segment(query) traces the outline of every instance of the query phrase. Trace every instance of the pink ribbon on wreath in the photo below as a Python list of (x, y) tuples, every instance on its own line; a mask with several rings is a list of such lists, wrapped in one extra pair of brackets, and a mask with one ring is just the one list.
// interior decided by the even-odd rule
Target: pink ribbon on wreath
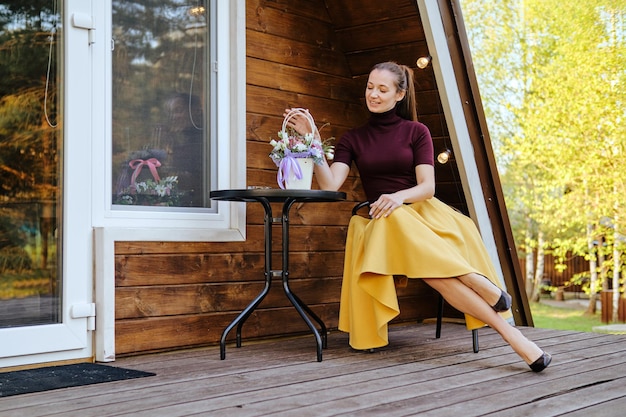
[(281, 189), (285, 188), (284, 182), (289, 178), (292, 172), (296, 179), (302, 179), (303, 175), (302, 171), (299, 164), (293, 156), (289, 155), (285, 155), (285, 156), (280, 162), (278, 167), (277, 180), (278, 184)]
[(154, 179), (157, 183), (161, 180), (156, 169), (162, 165), (159, 160), (155, 158), (151, 158), (147, 160), (135, 159), (130, 161), (129, 165), (134, 171), (131, 178), (131, 185), (135, 185), (137, 178), (141, 172), (144, 166), (148, 166), (148, 167)]

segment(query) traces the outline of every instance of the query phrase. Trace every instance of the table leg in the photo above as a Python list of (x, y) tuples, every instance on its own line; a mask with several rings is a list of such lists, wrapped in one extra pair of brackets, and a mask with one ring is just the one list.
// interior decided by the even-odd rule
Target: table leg
[(325, 324), (322, 319), (318, 316), (303, 302), (301, 300), (297, 295), (289, 290), (285, 289), (285, 292), (289, 291), (289, 292), (294, 298), (300, 307), (312, 318), (320, 325), (320, 334), (322, 341), (322, 347), (327, 349), (327, 336), (328, 332)]
[[(288, 280), (289, 278), (289, 212), (291, 207), (296, 201), (292, 199), (287, 199), (283, 205), (282, 226), (282, 249), (283, 247), (282, 260), (283, 265), (282, 272), (283, 289), (287, 297), (310, 329), (316, 339), (317, 351), (317, 361), (322, 362), (322, 348), (327, 347), (327, 330), (322, 320), (298, 297), (290, 289)], [(323, 340), (318, 331), (309, 318), (306, 313), (307, 313), (320, 325), (323, 337)]]
[(264, 230), (265, 264), (264, 268), (265, 280), (265, 285), (263, 290), (226, 328), (223, 332), (220, 341), (220, 359), (225, 360), (226, 339), (229, 332), (237, 325), (236, 336), (236, 346), (241, 348), (241, 336), (242, 326), (252, 313), (265, 297), (268, 293), (271, 287), (272, 273), (271, 267), (272, 267), (271, 257), (272, 251), (272, 229), (273, 217), (271, 205), (267, 199), (260, 199), (259, 202), (263, 205), (265, 213), (264, 218)]
[[(288, 274), (283, 275), (283, 286), (285, 293), (292, 304), (308, 326), (316, 339), (317, 351), (317, 361), (322, 362), (322, 348), (327, 348), (327, 330), (325, 325), (321, 319), (305, 304), (293, 293), (291, 291), (288, 284)], [(322, 337), (307, 315), (305, 311), (321, 326)]]
[(271, 277), (266, 283), (262, 292), (226, 327), (222, 334), (220, 342), (220, 359), (225, 360), (226, 339), (229, 332), (237, 325), (236, 342), (236, 346), (241, 348), (241, 329), (243, 324), (269, 292), (271, 279)]

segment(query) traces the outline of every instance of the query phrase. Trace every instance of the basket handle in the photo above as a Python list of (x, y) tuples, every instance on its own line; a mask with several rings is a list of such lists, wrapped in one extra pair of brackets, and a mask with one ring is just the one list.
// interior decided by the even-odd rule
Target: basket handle
[(306, 109), (302, 108), (292, 108), (287, 114), (284, 118), (281, 130), (284, 138), (287, 134), (286, 130), (288, 121), (295, 116), (298, 115), (304, 116), (310, 125), (315, 139), (319, 138), (319, 134), (313, 118), (311, 114)]

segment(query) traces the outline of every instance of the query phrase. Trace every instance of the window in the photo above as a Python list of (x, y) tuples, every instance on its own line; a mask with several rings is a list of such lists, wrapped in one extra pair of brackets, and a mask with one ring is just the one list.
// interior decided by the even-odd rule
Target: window
[(211, 203), (207, 195), (214, 173), (211, 168), (216, 166), (215, 155), (211, 148), (210, 123), (213, 72), (209, 68), (214, 59), (210, 45), (214, 37), (213, 11), (207, 8), (204, 1), (114, 0), (112, 4), (114, 47), (112, 56), (112, 205), (209, 208)]
[[(211, 202), (209, 194), (212, 189), (245, 188), (245, 0), (131, 0), (111, 0), (110, 55), (103, 63), (111, 71), (105, 75), (109, 102), (103, 110), (110, 113), (110, 119), (103, 124), (102, 148), (106, 156), (94, 154), (93, 162), (95, 175), (94, 190), (104, 188), (102, 195), (94, 194), (94, 227), (117, 228), (119, 240), (211, 240), (211, 233), (206, 233), (207, 229), (217, 230), (222, 240), (226, 229), (232, 232), (225, 240), (242, 239), (245, 227), (245, 205)], [(96, 59), (95, 74), (101, 71)], [(166, 229), (176, 229), (177, 233), (167, 233)]]

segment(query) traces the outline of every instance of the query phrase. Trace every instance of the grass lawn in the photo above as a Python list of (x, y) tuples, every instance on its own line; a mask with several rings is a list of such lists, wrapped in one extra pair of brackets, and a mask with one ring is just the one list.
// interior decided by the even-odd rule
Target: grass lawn
[(601, 321), (601, 312), (598, 310), (594, 316), (588, 316), (584, 315), (584, 308), (578, 309), (563, 307), (556, 307), (540, 302), (530, 304), (533, 319), (535, 327), (540, 328), (563, 330), (570, 330), (574, 331), (591, 332), (593, 327), (604, 325)]

